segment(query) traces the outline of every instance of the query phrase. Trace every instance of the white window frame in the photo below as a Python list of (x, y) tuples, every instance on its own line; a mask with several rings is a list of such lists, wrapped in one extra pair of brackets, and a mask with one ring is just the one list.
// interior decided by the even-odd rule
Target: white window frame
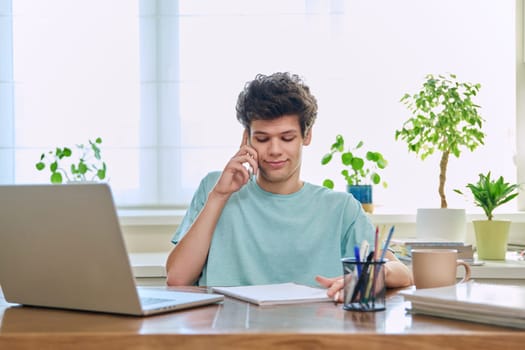
[(12, 5), (11, 0), (0, 0), (0, 127), (0, 165), (5, 169), (11, 169), (8, 172), (4, 171), (0, 172), (0, 183), (10, 183), (14, 182), (14, 94), (13, 67), (13, 54), (12, 13)]

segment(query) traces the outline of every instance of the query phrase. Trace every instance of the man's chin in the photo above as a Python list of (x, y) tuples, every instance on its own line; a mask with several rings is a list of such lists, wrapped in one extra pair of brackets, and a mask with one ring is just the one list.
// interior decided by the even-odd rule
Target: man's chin
[(280, 183), (288, 181), (291, 177), (290, 174), (282, 172), (283, 171), (273, 171), (267, 172), (265, 171), (260, 174), (263, 181), (274, 184), (276, 183)]

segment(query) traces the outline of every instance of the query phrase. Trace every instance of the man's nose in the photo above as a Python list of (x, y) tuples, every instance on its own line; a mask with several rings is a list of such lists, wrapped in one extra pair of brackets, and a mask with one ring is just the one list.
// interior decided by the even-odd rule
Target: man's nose
[(281, 143), (279, 139), (271, 139), (269, 145), (269, 153), (272, 154), (276, 154), (280, 153), (281, 147)]

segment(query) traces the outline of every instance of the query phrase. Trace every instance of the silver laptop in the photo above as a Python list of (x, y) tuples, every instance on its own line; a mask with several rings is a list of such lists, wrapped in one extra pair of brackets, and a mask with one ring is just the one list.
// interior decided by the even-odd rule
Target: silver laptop
[(134, 315), (149, 315), (219, 302), (223, 300), (223, 295), (206, 293), (173, 291), (163, 287), (157, 288), (137, 287), (135, 281), (123, 238), (110, 188), (107, 184), (95, 183), (61, 185), (0, 185), (0, 285), (7, 302), (27, 305)]

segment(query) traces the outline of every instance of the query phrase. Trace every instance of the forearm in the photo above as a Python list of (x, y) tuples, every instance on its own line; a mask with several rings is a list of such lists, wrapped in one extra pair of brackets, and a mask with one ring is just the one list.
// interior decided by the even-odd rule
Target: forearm
[(207, 201), (200, 213), (188, 231), (172, 250), (168, 257), (166, 265), (167, 277), (167, 284), (171, 286), (180, 285), (192, 285), (198, 278), (201, 273), (206, 261), (214, 231), (217, 223), (225, 204), (229, 197), (216, 195), (212, 190)]

